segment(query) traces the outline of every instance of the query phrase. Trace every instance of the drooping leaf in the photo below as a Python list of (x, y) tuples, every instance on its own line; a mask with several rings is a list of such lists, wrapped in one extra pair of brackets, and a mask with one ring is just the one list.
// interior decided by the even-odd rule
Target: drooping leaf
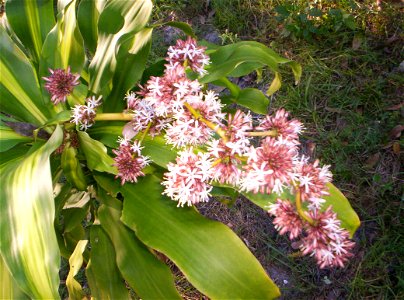
[(79, 271), (82, 265), (83, 261), (83, 253), (89, 240), (80, 240), (77, 244), (75, 249), (69, 259), (69, 263), (70, 269), (66, 281), (66, 285), (68, 289), (69, 295), (69, 299), (74, 300), (82, 300), (84, 295), (82, 288), (79, 282), (75, 280), (74, 276), (75, 277)]
[(86, 269), (86, 274), (93, 299), (130, 299), (128, 291), (125, 286), (125, 284), (116, 265), (116, 257), (114, 248), (107, 235), (101, 227), (100, 225), (92, 225), (90, 232), (91, 258)]
[(215, 299), (271, 299), (279, 296), (279, 290), (270, 279), (260, 264), (243, 243), (230, 229), (221, 223), (203, 218), (193, 207), (177, 208), (175, 202), (161, 195), (163, 188), (158, 178), (150, 176), (140, 179), (137, 185), (127, 184), (121, 187), (121, 191), (124, 196), (124, 207), (121, 219), (125, 224), (135, 231), (140, 240), (148, 246), (166, 255), (178, 266), (187, 278), (196, 288), (209, 297)]
[(110, 0), (105, 6), (98, 19), (98, 32), (97, 49), (89, 67), (90, 75), (90, 84), (89, 88), (93, 93), (98, 94), (111, 80), (116, 69), (116, 56), (119, 51), (120, 46), (129, 38), (144, 28), (151, 14), (152, 4), (151, 0), (140, 0), (132, 1)]
[(90, 170), (96, 170), (102, 172), (107, 172), (113, 174), (117, 174), (117, 169), (112, 165), (116, 162), (107, 154), (107, 150), (105, 146), (101, 142), (94, 140), (85, 132), (79, 131), (78, 134), (80, 144), (80, 148), (83, 151), (87, 161), (87, 165)]
[(295, 62), (282, 57), (271, 49), (260, 43), (252, 41), (244, 41), (217, 48), (210, 52), (211, 64), (209, 68), (209, 73), (200, 80), (203, 83), (211, 82), (225, 76), (230, 76), (239, 77), (250, 73), (258, 68), (267, 67), (273, 72), (278, 72), (279, 66), (281, 64), (287, 64), (292, 70), (296, 82), (300, 81), (301, 73), (301, 66)]
[(18, 37), (29, 51), (32, 59), (38, 63), (44, 42), (47, 35), (55, 23), (53, 5), (53, 0), (6, 0), (6, 12), (7, 18), (13, 30)]
[(61, 167), (66, 178), (69, 183), (70, 183), (79, 190), (83, 191), (87, 189), (87, 184), (85, 176), (81, 166), (80, 162), (77, 157), (77, 150), (68, 143), (64, 147), (61, 157)]
[(58, 290), (59, 284), (59, 278), (58, 274), (60, 261), (60, 255), (53, 224), (55, 210), (53, 196), (52, 179), (50, 171), (49, 155), (62, 143), (63, 133), (58, 126), (47, 143), (37, 148), (22, 159), (8, 164), (3, 167), (0, 177), (1, 189), (0, 193), (1, 197), (0, 224), (1, 235), (0, 246), (1, 253), (12, 275), (21, 289), (32, 298), (46, 298), (55, 299), (59, 298)]
[(36, 72), (28, 59), (22, 51), (15, 44), (7, 34), (4, 28), (0, 24), (0, 67), (1, 71), (0, 90), (0, 111), (7, 113), (22, 121), (28, 122), (37, 125), (41, 125), (45, 123), (48, 118), (55, 114), (55, 110), (50, 106), (46, 106), (43, 101), (38, 82)]
[[(59, 2), (59, 8), (58, 19), (56, 24), (47, 36), (42, 50), (40, 64), (40, 73), (41, 77), (49, 75), (49, 69), (62, 69), (66, 70), (69, 66), (72, 73), (80, 74), (84, 64), (85, 58), (83, 39), (78, 28), (76, 17), (76, 0), (65, 0)], [(45, 101), (49, 102), (50, 100), (49, 93), (43, 88), (42, 90)], [(42, 83), (46, 83), (43, 79)]]
[(121, 202), (107, 195), (100, 190), (98, 196), (102, 198), (104, 204), (98, 209), (98, 214), (102, 228), (106, 231), (114, 246), (116, 253), (116, 259), (117, 265), (123, 277), (142, 299), (181, 299), (175, 288), (173, 277), (168, 266), (163, 263), (155, 256), (150, 251), (146, 246), (139, 241), (135, 234), (124, 225), (120, 220), (122, 210), (122, 206)]
[(243, 106), (248, 108), (252, 111), (259, 114), (266, 114), (268, 110), (269, 101), (267, 97), (259, 90), (254, 88), (247, 88), (240, 91), (237, 98), (235, 100), (236, 103)]
[(324, 207), (329, 207), (327, 206), (332, 205), (333, 210), (337, 215), (338, 219), (341, 220), (341, 226), (349, 231), (351, 236), (352, 237), (360, 225), (360, 220), (358, 216), (350, 204), (349, 201), (337, 187), (331, 183), (328, 183), (327, 185), (329, 189), (329, 195), (324, 197), (325, 200)]
[(187, 35), (193, 38), (196, 38), (196, 36), (192, 28), (188, 23), (175, 21), (168, 21), (170, 22), (165, 22), (161, 24), (158, 24), (158, 26), (169, 26), (177, 28), (181, 30)]
[(25, 136), (23, 136), (17, 133), (9, 127), (8, 126), (0, 125), (0, 152), (3, 152), (8, 150), (20, 143), (31, 141), (32, 141), (32, 138)]
[(280, 89), (281, 85), (281, 76), (279, 72), (275, 72), (275, 74), (274, 78), (266, 92), (267, 95), (270, 96), (274, 94), (274, 93)]
[(84, 38), (84, 42), (87, 48), (93, 54), (95, 53), (97, 45), (98, 31), (97, 27), (98, 21), (99, 16), (105, 5), (107, 1), (105, 0), (81, 0), (78, 9), (78, 22), (79, 28), (81, 33)]

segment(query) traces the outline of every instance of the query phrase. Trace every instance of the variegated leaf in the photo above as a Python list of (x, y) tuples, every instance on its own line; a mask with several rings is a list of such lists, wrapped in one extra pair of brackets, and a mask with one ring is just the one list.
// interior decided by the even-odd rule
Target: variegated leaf
[(0, 245), (1, 254), (7, 266), (18, 285), (26, 294), (33, 298), (58, 299), (60, 254), (53, 225), (55, 211), (53, 195), (52, 179), (50, 169), (49, 155), (62, 143), (63, 133), (58, 126), (46, 144), (38, 145), (24, 157), (5, 165), (1, 170), (0, 181), (1, 188), (0, 195), (0, 230), (1, 234)]
[(90, 66), (90, 85), (89, 89), (94, 93), (100, 93), (104, 86), (108, 84), (112, 78), (116, 68), (116, 56), (119, 51), (120, 45), (132, 36), (144, 28), (150, 16), (152, 8), (152, 4), (151, 0), (130, 0), (126, 1), (116, 0), (112, 0), (107, 3), (99, 17), (98, 24), (98, 43), (95, 55), (92, 60)]
[(36, 72), (28, 59), (22, 50), (18, 48), (6, 32), (3, 26), (0, 26), (0, 67), (1, 71), (0, 82), (0, 110), (13, 116), (18, 119), (37, 125), (41, 125), (45, 123), (47, 119), (56, 113), (52, 106), (48, 106), (44, 104), (40, 90)]
[(33, 60), (38, 62), (42, 49), (43, 44), (48, 33), (54, 25), (55, 23), (53, 7), (53, 0), (6, 0), (6, 15), (13, 30), (25, 46), (29, 51)]

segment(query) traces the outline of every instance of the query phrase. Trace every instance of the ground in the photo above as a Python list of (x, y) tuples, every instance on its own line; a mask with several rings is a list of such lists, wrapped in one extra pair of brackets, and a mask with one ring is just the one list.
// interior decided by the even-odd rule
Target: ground
[[(344, 192), (361, 219), (361, 225), (354, 237), (356, 244), (355, 255), (343, 269), (320, 270), (310, 257), (301, 258), (291, 255), (296, 251), (288, 239), (276, 233), (268, 214), (241, 197), (229, 208), (216, 199), (197, 207), (204, 215), (222, 222), (234, 230), (259, 260), (270, 276), (281, 289), (283, 299), (399, 299), (404, 297), (404, 268), (403, 161), (401, 132), (404, 128), (403, 69), (403, 6), (397, 1), (387, 1), (381, 4), (376, 1), (330, 1), (316, 6), (326, 17), (320, 22), (301, 16), (311, 9), (305, 1), (250, 1), (246, 0), (178, 1), (156, 0), (155, 21), (170, 20), (186, 21), (192, 24), (199, 38), (218, 43), (229, 43), (241, 40), (256, 40), (264, 43), (279, 53), (300, 63), (303, 68), (303, 78), (297, 86), (288, 70), (284, 69), (282, 89), (271, 97), (269, 113), (283, 106), (305, 124), (306, 129), (301, 141), (306, 154), (320, 159), (322, 163), (332, 165), (334, 183)], [(172, 43), (180, 35), (175, 29), (165, 28), (156, 33), (152, 59), (164, 56), (165, 46)], [(196, 299), (203, 297), (177, 272), (177, 283), (187, 298)], [(239, 84), (266, 89), (272, 74), (264, 72), (262, 83), (257, 83), (255, 74), (241, 79)]]

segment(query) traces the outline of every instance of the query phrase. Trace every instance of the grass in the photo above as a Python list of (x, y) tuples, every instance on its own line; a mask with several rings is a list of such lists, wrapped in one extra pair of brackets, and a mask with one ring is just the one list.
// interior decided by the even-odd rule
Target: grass
[[(200, 36), (204, 36), (206, 25), (212, 26), (224, 37), (229, 36), (244, 40), (257, 40), (265, 43), (281, 54), (297, 61), (303, 66), (303, 76), (299, 85), (295, 86), (291, 74), (285, 69), (282, 89), (271, 98), (271, 111), (283, 106), (307, 126), (301, 143), (325, 164), (331, 164), (335, 183), (344, 192), (359, 215), (362, 223), (354, 238), (357, 244), (354, 257), (344, 269), (330, 270), (319, 270), (311, 258), (293, 258), (287, 255), (294, 252), (287, 238), (277, 236), (268, 218), (258, 209), (239, 200), (232, 209), (212, 201), (203, 211), (209, 216), (231, 225), (233, 230), (243, 239), (281, 289), (284, 298), (312, 299), (322, 297), (349, 299), (399, 299), (404, 297), (404, 226), (403, 170), (399, 168), (403, 163), (402, 151), (403, 143), (399, 136), (392, 134), (394, 127), (403, 123), (403, 107), (398, 107), (402, 101), (404, 78), (397, 68), (402, 60), (403, 24), (402, 7), (386, 4), (379, 10), (372, 1), (329, 1), (329, 7), (342, 9), (354, 17), (357, 28), (330, 31), (326, 36), (314, 36), (311, 40), (283, 34), (284, 24), (276, 20), (275, 6), (287, 3), (296, 5), (302, 12), (307, 6), (307, 1), (286, 1), (212, 0), (207, 8), (203, 1), (181, 1), (194, 9), (185, 9), (171, 1), (157, 1), (166, 5), (167, 10), (160, 10), (160, 18), (171, 12), (179, 20), (192, 22)], [(196, 9), (198, 5), (203, 6), (205, 15), (211, 13), (211, 18), (201, 23)], [(264, 82), (270, 82), (272, 74), (264, 72)]]

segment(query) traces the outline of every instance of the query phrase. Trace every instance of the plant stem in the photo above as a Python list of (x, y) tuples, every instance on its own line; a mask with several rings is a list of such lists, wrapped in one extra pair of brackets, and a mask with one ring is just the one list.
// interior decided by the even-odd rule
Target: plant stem
[(270, 131), (254, 132), (246, 132), (245, 134), (248, 136), (258, 136), (256, 137), (265, 136), (269, 136), (276, 137), (278, 134), (277, 130), (268, 130)]
[(313, 226), (315, 225), (315, 221), (309, 216), (306, 213), (303, 209), (302, 207), (301, 198), (301, 194), (300, 190), (298, 186), (295, 186), (296, 195), (295, 200), (296, 208), (298, 213), (300, 217), (306, 221), (311, 225)]
[(225, 85), (229, 90), (230, 92), (233, 97), (238, 97), (239, 93), (240, 90), (238, 86), (232, 83), (228, 78), (224, 77), (220, 78), (219, 81)]
[(140, 142), (142, 142), (149, 131), (151, 127), (153, 122), (149, 122), (140, 139)]
[(97, 121), (129, 121), (133, 120), (133, 116), (132, 114), (118, 113), (99, 113), (101, 114), (97, 114), (94, 120)]
[(225, 143), (228, 142), (228, 138), (226, 136), (225, 132), (221, 129), (218, 127), (220, 126), (203, 118), (201, 114), (190, 105), (189, 103), (185, 102), (184, 105), (195, 118), (197, 120), (201, 121), (211, 129), (215, 131), (224, 141)]

